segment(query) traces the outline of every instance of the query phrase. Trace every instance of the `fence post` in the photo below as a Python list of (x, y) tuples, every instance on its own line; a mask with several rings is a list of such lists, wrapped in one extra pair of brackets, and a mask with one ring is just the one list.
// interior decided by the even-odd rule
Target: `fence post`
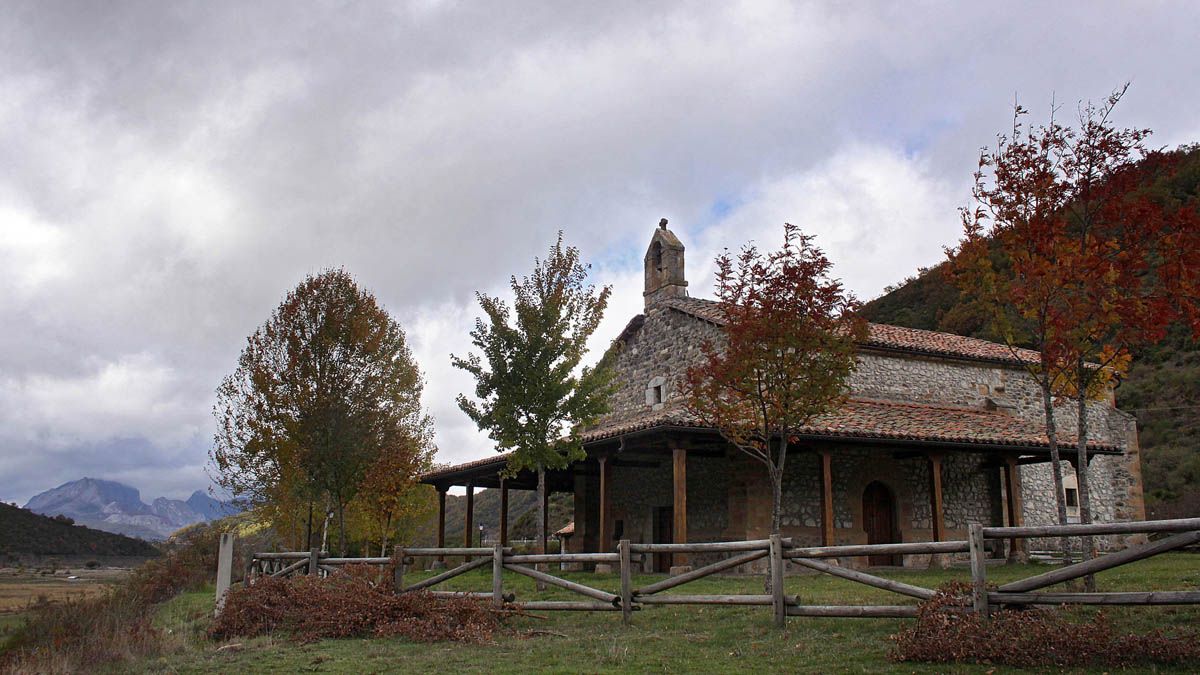
[(492, 586), (493, 603), (496, 608), (501, 608), (504, 602), (503, 595), (502, 577), (503, 567), (503, 548), (502, 544), (498, 543), (493, 547), (493, 563)]
[(393, 554), (397, 561), (393, 571), (393, 585), (395, 593), (402, 593), (404, 589), (405, 556), (403, 547), (395, 547)]
[(320, 548), (314, 548), (310, 550), (307, 572), (308, 575), (317, 575), (319, 572), (319, 564)]
[(986, 571), (986, 552), (982, 524), (972, 523), (969, 527), (969, 546), (972, 583), (973, 608), (983, 621), (987, 621), (989, 612), (987, 592)]
[(220, 537), (216, 585), (215, 613), (219, 614), (224, 604), (226, 595), (232, 582), (232, 563), (235, 535), (231, 533), (222, 533)]
[(786, 612), (784, 588), (784, 563), (781, 536), (773, 533), (770, 537), (770, 573), (772, 597), (772, 604), (774, 611), (774, 622), (777, 627), (784, 627), (786, 623)]
[(632, 609), (632, 571), (630, 541), (626, 539), (621, 539), (618, 546), (620, 557), (620, 587), (622, 618), (624, 625), (630, 624)]

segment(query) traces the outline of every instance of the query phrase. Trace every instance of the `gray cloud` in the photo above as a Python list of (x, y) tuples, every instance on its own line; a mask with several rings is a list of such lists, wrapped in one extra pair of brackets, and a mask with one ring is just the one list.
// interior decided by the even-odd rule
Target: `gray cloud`
[(149, 496), (185, 494), (202, 485), (213, 388), (233, 366), (244, 338), (305, 273), (343, 264), (405, 324), (429, 381), (426, 401), (436, 415), (443, 461), (480, 457), (489, 447), (452, 402), (470, 384), (448, 366), (448, 352), (467, 350), (474, 289), (501, 290), (509, 274), (523, 272), (560, 227), (596, 264), (597, 281), (616, 285), (602, 342), (640, 308), (639, 261), (649, 229), (665, 214), (686, 239), (694, 293), (704, 293), (713, 254), (751, 238), (772, 245), (784, 219), (817, 232), (849, 286), (865, 297), (937, 258), (956, 233), (954, 206), (963, 200), (976, 151), (1006, 125), (1013, 94), (1040, 113), (1052, 94), (1069, 105), (1134, 80), (1118, 121), (1155, 128), (1157, 143), (1197, 141), (1197, 7), (1189, 3), (1138, 5), (1087, 3), (1020, 7), (970, 8), (902, 3), (858, 7), (783, 3), (470, 4), (429, 0), (411, 3), (14, 3), (0, 20), (0, 322), (0, 499), (17, 499), (83, 474), (130, 479)]

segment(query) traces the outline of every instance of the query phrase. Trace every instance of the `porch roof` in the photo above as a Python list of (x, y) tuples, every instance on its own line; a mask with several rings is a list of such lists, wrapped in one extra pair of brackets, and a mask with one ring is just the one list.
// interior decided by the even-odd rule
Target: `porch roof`
[[(844, 439), (860, 442), (889, 442), (943, 446), (950, 445), (976, 447), (980, 450), (1009, 450), (1035, 452), (1049, 449), (1048, 438), (1041, 426), (999, 411), (857, 398), (848, 400), (836, 411), (819, 417), (796, 434), (803, 441), (833, 441)], [(713, 429), (700, 423), (685, 410), (675, 407), (629, 417), (607, 420), (581, 433), (585, 445), (590, 445), (636, 432), (655, 430), (712, 433)], [(508, 460), (509, 452), (470, 462), (434, 470), (421, 476), (421, 482), (434, 484), (499, 471)], [(1088, 449), (1091, 454), (1119, 454), (1119, 447), (1091, 442)], [(1060, 448), (1075, 448), (1077, 439), (1063, 436), (1059, 441)]]

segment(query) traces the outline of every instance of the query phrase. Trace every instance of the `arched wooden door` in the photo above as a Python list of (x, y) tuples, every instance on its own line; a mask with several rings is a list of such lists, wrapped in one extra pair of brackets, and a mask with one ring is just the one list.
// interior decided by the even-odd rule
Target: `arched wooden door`
[[(899, 539), (896, 530), (895, 500), (890, 489), (882, 483), (876, 481), (867, 485), (863, 494), (863, 518), (868, 544), (896, 543)], [(888, 555), (871, 555), (868, 561), (870, 565), (898, 565), (898, 556)]]

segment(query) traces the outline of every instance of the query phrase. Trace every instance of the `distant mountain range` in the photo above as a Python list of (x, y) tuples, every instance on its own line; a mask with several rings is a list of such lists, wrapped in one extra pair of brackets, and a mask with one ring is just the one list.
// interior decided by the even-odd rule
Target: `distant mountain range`
[(61, 514), (71, 518), (77, 523), (95, 529), (153, 541), (166, 539), (177, 530), (196, 523), (212, 521), (238, 512), (237, 508), (213, 498), (198, 490), (186, 500), (158, 498), (148, 505), (141, 501), (139, 490), (118, 482), (89, 478), (82, 478), (43, 492), (31, 498), (25, 508), (35, 513), (52, 516)]

